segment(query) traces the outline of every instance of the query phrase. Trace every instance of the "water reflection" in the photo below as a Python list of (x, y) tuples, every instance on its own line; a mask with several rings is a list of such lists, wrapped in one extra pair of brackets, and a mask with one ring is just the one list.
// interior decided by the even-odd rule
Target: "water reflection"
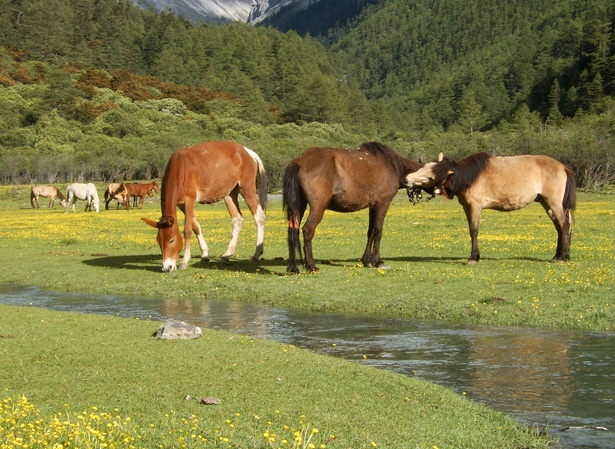
[[(515, 328), (495, 328), (463, 326), (447, 323), (416, 322), (399, 319), (328, 315), (228, 302), (181, 299), (122, 298), (110, 296), (48, 293), (32, 287), (0, 286), (0, 304), (32, 305), (51, 309), (155, 319), (178, 318), (205, 328), (224, 330), (257, 338), (266, 338), (389, 370), (443, 385), (511, 416), (522, 423), (559, 429), (567, 427), (600, 426), (615, 430), (615, 334)], [(615, 434), (589, 429), (577, 429), (556, 433), (562, 448), (615, 448)]]

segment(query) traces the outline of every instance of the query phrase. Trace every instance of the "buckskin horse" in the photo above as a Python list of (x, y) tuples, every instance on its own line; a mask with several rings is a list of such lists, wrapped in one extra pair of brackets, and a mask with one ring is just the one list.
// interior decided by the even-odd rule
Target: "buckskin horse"
[(114, 199), (118, 201), (117, 209), (119, 205), (124, 203), (121, 197), (116, 197), (116, 192), (118, 192), (120, 188), (123, 184), (118, 182), (114, 182), (109, 184), (105, 191), (104, 195), (105, 203), (105, 210), (109, 210), (109, 203)]
[(477, 239), (481, 209), (493, 209), (501, 211), (511, 211), (520, 209), (535, 201), (541, 204), (554, 224), (558, 234), (557, 250), (552, 262), (564, 262), (569, 259), (569, 252), (571, 233), (572, 213), (576, 206), (576, 181), (573, 173), (559, 161), (542, 155), (525, 155), (506, 157), (495, 157), (482, 151), (456, 162), (440, 153), (438, 161), (428, 163), (421, 169), (406, 176), (405, 182), (409, 188), (418, 187), (430, 193), (441, 194), (448, 198), (457, 197), (467, 217), (472, 244), (471, 255), (467, 261), (467, 265), (475, 265), (481, 259)]
[(86, 201), (85, 211), (91, 211), (93, 205), (96, 212), (99, 212), (99, 199), (95, 185), (91, 183), (86, 184), (80, 183), (75, 183), (68, 186), (66, 195), (67, 201), (65, 212), (68, 212), (68, 205), (72, 204), (73, 213), (75, 211), (75, 204), (78, 199)]
[(31, 202), (32, 208), (40, 208), (38, 201), (38, 197), (50, 198), (50, 201), (48, 207), (54, 207), (55, 203), (55, 198), (58, 197), (61, 201), (61, 206), (66, 209), (66, 199), (59, 189), (55, 186), (40, 185), (38, 186), (33, 186), (31, 190)]
[[(221, 257), (221, 261), (227, 262), (234, 253), (243, 222), (243, 217), (238, 204), (238, 194), (241, 193), (254, 217), (257, 227), (256, 251), (251, 260), (258, 261), (263, 252), (264, 231), (266, 218), (264, 211), (267, 201), (267, 177), (264, 165), (256, 153), (235, 142), (211, 141), (176, 150), (170, 158), (162, 181), (161, 202), (162, 216), (158, 222), (146, 218), (142, 218), (146, 223), (158, 229), (157, 240), (161, 248), (163, 261), (162, 271), (174, 271), (183, 245), (178, 223), (176, 209), (179, 208), (185, 215), (184, 233), (185, 243), (184, 256), (178, 268), (183, 269), (187, 267), (191, 257), (190, 243), (193, 230), (196, 234), (202, 252), (201, 262), (209, 261), (208, 248), (195, 215), (195, 203), (211, 204), (224, 199), (231, 218), (233, 228), (231, 240), (226, 251)], [(257, 198), (256, 176), (258, 171), (260, 179)]]
[(405, 187), (403, 181), (407, 171), (415, 171), (422, 167), (421, 163), (405, 158), (386, 146), (376, 142), (363, 143), (358, 149), (311, 148), (295, 159), (285, 168), (283, 179), (283, 205), (289, 222), (288, 233), (289, 260), (287, 268), (288, 273), (298, 273), (295, 250), (298, 250), (301, 258), (299, 228), (308, 204), (310, 208), (308, 217), (302, 229), (304, 242), (305, 266), (309, 272), (318, 271), (313, 258), (312, 243), (316, 228), (321, 221), (326, 209), (338, 212), (352, 212), (369, 208), (369, 220), (367, 245), (362, 258), (363, 265), (367, 267), (383, 267), (384, 263), (380, 256), (380, 244), (385, 216), (394, 197), (400, 188)]

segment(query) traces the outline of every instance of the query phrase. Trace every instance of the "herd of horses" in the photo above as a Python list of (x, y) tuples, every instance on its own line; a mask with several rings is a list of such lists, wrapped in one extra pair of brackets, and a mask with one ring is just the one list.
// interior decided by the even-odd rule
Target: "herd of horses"
[[(289, 255), (287, 273), (298, 273), (297, 252), (309, 272), (318, 271), (313, 257), (312, 240), (326, 210), (349, 212), (370, 209), (366, 247), (361, 260), (365, 267), (385, 267), (380, 255), (380, 244), (385, 216), (393, 199), (400, 189), (408, 189), (409, 197), (419, 197), (421, 191), (450, 198), (457, 197), (466, 214), (472, 243), (468, 266), (478, 263), (480, 255), (477, 239), (481, 209), (508, 211), (522, 209), (532, 202), (540, 202), (552, 221), (558, 234), (557, 247), (553, 262), (564, 262), (569, 259), (572, 213), (576, 206), (576, 184), (574, 174), (559, 161), (548, 157), (531, 155), (496, 157), (486, 153), (478, 153), (456, 162), (440, 153), (438, 161), (424, 163), (406, 158), (379, 142), (368, 142), (355, 149), (311, 148), (290, 162), (284, 171), (282, 203), (288, 222), (288, 241)], [(143, 208), (144, 197), (154, 191), (161, 194), (161, 218), (157, 221), (142, 217), (144, 222), (157, 229), (157, 240), (162, 252), (162, 270), (167, 272), (188, 267), (191, 257), (191, 237), (195, 234), (200, 246), (202, 263), (209, 261), (208, 248), (195, 215), (195, 204), (209, 204), (224, 200), (231, 218), (233, 230), (227, 250), (220, 259), (227, 263), (235, 251), (243, 220), (237, 197), (241, 193), (257, 224), (256, 250), (251, 260), (258, 261), (263, 253), (267, 188), (267, 174), (260, 158), (255, 152), (235, 142), (211, 141), (176, 150), (168, 161), (160, 190), (155, 182), (110, 184), (105, 193), (106, 210), (113, 199), (129, 210), (131, 197), (135, 207)], [(54, 186), (38, 186), (32, 188), (32, 207), (38, 206), (38, 196), (51, 197), (51, 207), (58, 196), (66, 210), (80, 198), (98, 211), (99, 203), (95, 187), (91, 184), (73, 184), (67, 188), (66, 198)], [(183, 234), (180, 230), (177, 214), (178, 207), (185, 216)], [(185, 252), (178, 268), (177, 263), (183, 248)], [(301, 226), (308, 205), (309, 212), (305, 223)], [(303, 237), (303, 256), (300, 241), (301, 229)]]
[[(66, 196), (55, 186), (43, 185), (33, 186), (31, 190), (31, 204), (33, 208), (41, 208), (38, 201), (39, 197), (49, 198), (50, 200), (48, 207), (54, 207), (56, 198), (59, 198), (66, 213), (71, 205), (74, 213), (77, 200), (82, 200), (86, 201), (85, 211), (91, 211), (93, 207), (96, 212), (99, 212), (100, 202), (95, 185), (91, 183), (75, 183), (68, 186), (66, 190)], [(130, 200), (133, 199), (134, 203), (134, 207), (143, 208), (144, 200), (145, 196), (153, 197), (153, 192), (160, 193), (159, 185), (153, 181), (146, 183), (113, 183), (109, 184), (104, 194), (106, 209), (109, 209), (109, 202), (117, 199), (118, 209), (121, 204), (126, 210), (130, 210)]]

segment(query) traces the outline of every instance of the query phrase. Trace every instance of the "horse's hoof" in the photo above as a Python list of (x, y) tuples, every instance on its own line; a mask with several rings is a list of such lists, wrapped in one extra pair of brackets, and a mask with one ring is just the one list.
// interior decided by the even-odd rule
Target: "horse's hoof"
[(228, 257), (222, 257), (224, 256), (220, 257), (220, 262), (226, 265), (232, 265), (232, 263)]
[(301, 273), (297, 267), (287, 267), (287, 273), (292, 275)]
[(553, 263), (566, 263), (566, 259), (562, 258), (555, 257), (550, 261)]
[(253, 256), (250, 260), (250, 262), (258, 262), (260, 261), (260, 257)]
[(471, 266), (477, 265), (478, 263), (478, 261), (473, 259), (469, 259), (466, 263), (466, 265)]
[(383, 270), (389, 270), (390, 268), (390, 267), (383, 263), (382, 263), (378, 265), (377, 264), (377, 268)]
[(201, 257), (201, 263), (206, 263), (210, 262), (210, 258), (207, 256), (203, 257)]
[(182, 270), (187, 269), (187, 267), (188, 265), (184, 263), (180, 263), (177, 268), (178, 270)]
[(308, 272), (311, 273), (316, 273), (320, 271), (316, 266), (311, 266), (313, 267), (308, 267)]

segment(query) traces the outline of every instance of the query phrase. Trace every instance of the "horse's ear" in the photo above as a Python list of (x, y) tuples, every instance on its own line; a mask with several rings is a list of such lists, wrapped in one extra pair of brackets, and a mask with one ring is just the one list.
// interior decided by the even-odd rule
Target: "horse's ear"
[(424, 162), (423, 163), (423, 158), (421, 154), (419, 157), (419, 163), (423, 164)]
[(142, 217), (141, 220), (142, 220), (149, 225), (153, 227), (158, 228), (158, 222), (152, 220), (145, 217)]
[(166, 218), (165, 222), (168, 227), (172, 227), (175, 222), (175, 221), (174, 217), (170, 216), (166, 216), (165, 218), (164, 216), (162, 220), (161, 218), (161, 224), (164, 218), (165, 219)]
[(447, 175), (451, 175), (455, 173), (455, 171), (453, 170), (449, 170), (447, 174)]
[(438, 162), (441, 162), (444, 158), (444, 153), (442, 152), (440, 152), (438, 158)]

